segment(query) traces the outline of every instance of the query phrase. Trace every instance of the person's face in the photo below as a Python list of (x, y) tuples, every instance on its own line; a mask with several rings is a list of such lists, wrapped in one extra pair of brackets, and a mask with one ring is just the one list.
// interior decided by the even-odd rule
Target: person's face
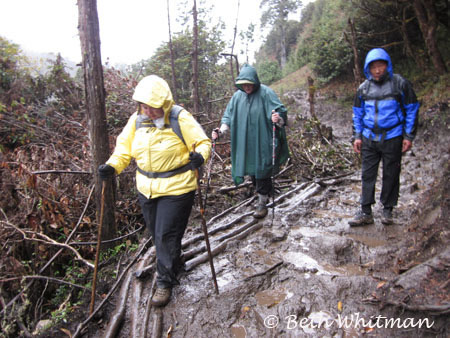
[(251, 94), (253, 92), (254, 88), (254, 84), (241, 84), (242, 88), (247, 94)]
[(384, 74), (386, 73), (387, 68), (387, 64), (385, 61), (379, 60), (378, 60), (371, 62), (369, 65), (369, 69), (371, 74), (375, 81), (379, 81)]
[(145, 104), (141, 104), (142, 110), (144, 114), (153, 120), (155, 120), (164, 116), (164, 112), (162, 108), (154, 108), (150, 106)]

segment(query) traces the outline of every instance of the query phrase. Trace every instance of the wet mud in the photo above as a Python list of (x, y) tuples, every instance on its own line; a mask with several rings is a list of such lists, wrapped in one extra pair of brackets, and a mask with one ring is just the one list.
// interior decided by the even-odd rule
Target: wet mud
[[(443, 173), (442, 169), (448, 162), (448, 147), (431, 148), (420, 131), (413, 149), (403, 157), (399, 205), (394, 211), (395, 224), (386, 227), (380, 222), (381, 210), (379, 202), (374, 206), (374, 224), (361, 227), (349, 227), (348, 222), (357, 210), (360, 192), (360, 170), (343, 178), (326, 180), (321, 184), (313, 182), (294, 183), (277, 194), (274, 213), (269, 207), (269, 215), (255, 223), (251, 215), (252, 205), (243, 206), (209, 223), (210, 239), (212, 250), (225, 242), (223, 250), (213, 259), (220, 293), (216, 295), (208, 262), (191, 267), (190, 261), (186, 261), (186, 270), (180, 274), (180, 286), (174, 287), (170, 303), (164, 308), (151, 311), (148, 336), (159, 335), (166, 337), (315, 337), (445, 337), (449, 332), (448, 315), (433, 315), (428, 312), (412, 311), (374, 301), (376, 294), (386, 283), (399, 276), (394, 260), (404, 239), (408, 236), (408, 227), (422, 205), (424, 196)], [(327, 115), (321, 117), (324, 123), (333, 127), (334, 142), (348, 143), (351, 136), (351, 108), (328, 107), (325, 103), (317, 111), (337, 112), (338, 119)], [(139, 316), (144, 315), (152, 281), (150, 276), (138, 281), (142, 283)], [(425, 223), (433, 224), (442, 212), (437, 206), (425, 218)], [(129, 321), (125, 321), (118, 337), (132, 337)], [(203, 241), (184, 246), (183, 251), (202, 251)], [(376, 196), (379, 200), (380, 183), (378, 179)], [(442, 142), (448, 145), (449, 133)]]

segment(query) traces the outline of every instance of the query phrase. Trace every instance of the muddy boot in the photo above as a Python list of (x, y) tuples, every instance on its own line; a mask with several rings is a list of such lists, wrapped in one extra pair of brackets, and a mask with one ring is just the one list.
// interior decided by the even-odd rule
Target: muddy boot
[(392, 209), (390, 208), (384, 208), (382, 213), (381, 222), (382, 224), (386, 225), (390, 225), (394, 223), (393, 220)]
[(263, 218), (267, 215), (268, 211), (267, 207), (266, 205), (269, 199), (269, 196), (267, 195), (258, 194), (258, 202), (255, 211), (253, 215), (254, 218)]
[(151, 304), (158, 307), (165, 306), (169, 301), (171, 294), (171, 288), (156, 288), (155, 292), (151, 300)]
[(374, 222), (372, 214), (367, 214), (362, 211), (358, 211), (358, 212), (353, 219), (348, 222), (349, 225), (352, 226), (360, 226), (368, 224), (372, 224)]

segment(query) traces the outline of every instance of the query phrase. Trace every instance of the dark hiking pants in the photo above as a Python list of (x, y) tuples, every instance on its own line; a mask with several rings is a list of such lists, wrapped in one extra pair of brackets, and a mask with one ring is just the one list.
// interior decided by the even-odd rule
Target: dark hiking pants
[(263, 195), (268, 195), (271, 193), (272, 189), (272, 182), (271, 178), (260, 179), (256, 179), (254, 176), (250, 176), (251, 178), (252, 183), (257, 193)]
[(143, 195), (139, 193), (139, 200), (146, 225), (150, 232), (156, 249), (157, 267), (157, 277), (156, 284), (158, 288), (170, 288), (175, 285), (180, 285), (176, 277), (182, 265), (180, 261), (181, 247), (181, 243), (194, 201), (195, 191), (177, 196), (165, 196), (153, 199), (148, 199)]
[(400, 179), (402, 152), (402, 145), (403, 137), (399, 136), (382, 142), (375, 142), (363, 137), (362, 144), (362, 184), (361, 205), (364, 212), (369, 213), (371, 209), (371, 205), (375, 203), (375, 188), (377, 177), (379, 164), (382, 160), (382, 188), (380, 198), (381, 202), (385, 208), (393, 208), (397, 203), (399, 195)]

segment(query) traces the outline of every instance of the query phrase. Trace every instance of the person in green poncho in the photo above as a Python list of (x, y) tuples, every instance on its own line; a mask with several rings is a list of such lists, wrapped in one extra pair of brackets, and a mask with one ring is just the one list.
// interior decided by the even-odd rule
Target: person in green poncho
[[(232, 168), (231, 172), (234, 183), (239, 186), (244, 180), (244, 176), (250, 176), (258, 196), (258, 202), (253, 217), (262, 218), (266, 216), (268, 211), (266, 205), (273, 190), (271, 176), (279, 172), (280, 166), (286, 162), (289, 157), (289, 151), (286, 136), (285, 128), (287, 120), (287, 110), (273, 90), (260, 82), (256, 70), (246, 63), (241, 69), (240, 73), (235, 82), (237, 89), (227, 106), (222, 119), (220, 128), (214, 129), (212, 133), (212, 140), (218, 139), (220, 135), (230, 131), (231, 143), (231, 154)], [(275, 124), (275, 166), (272, 165), (273, 153), (273, 128)]]

